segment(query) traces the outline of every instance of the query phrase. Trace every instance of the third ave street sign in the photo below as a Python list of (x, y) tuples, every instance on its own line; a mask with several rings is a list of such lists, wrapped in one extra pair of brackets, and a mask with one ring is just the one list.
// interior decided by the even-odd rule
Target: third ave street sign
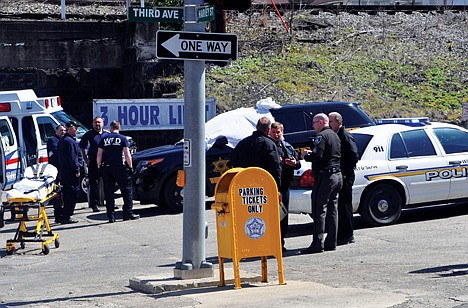
[(163, 22), (184, 23), (184, 9), (175, 7), (157, 7), (153, 8), (147, 7), (130, 7), (128, 13), (129, 21), (144, 22)]
[(156, 54), (157, 58), (168, 59), (193, 60), (224, 61), (231, 61), (237, 59), (237, 35), (231, 34), (220, 34), (197, 32), (188, 32), (166, 31), (160, 31), (156, 32)]

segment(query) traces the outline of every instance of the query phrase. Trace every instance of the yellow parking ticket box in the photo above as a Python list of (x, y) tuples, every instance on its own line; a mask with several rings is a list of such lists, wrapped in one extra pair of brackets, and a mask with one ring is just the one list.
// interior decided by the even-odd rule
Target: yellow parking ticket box
[(215, 203), (211, 206), (216, 212), (219, 268), (220, 274), (220, 285), (225, 286), (224, 267), (224, 259), (229, 258), (233, 260), (235, 288), (240, 288), (240, 273), (239, 264), (241, 259), (256, 257), (261, 257), (262, 265), (262, 282), (267, 282), (267, 257), (272, 256), (277, 259), (279, 283), (284, 284), (280, 227), (280, 217), (278, 191), (276, 183), (272, 176), (262, 168), (251, 167), (247, 168), (234, 168), (227, 171), (222, 175), (215, 188)]

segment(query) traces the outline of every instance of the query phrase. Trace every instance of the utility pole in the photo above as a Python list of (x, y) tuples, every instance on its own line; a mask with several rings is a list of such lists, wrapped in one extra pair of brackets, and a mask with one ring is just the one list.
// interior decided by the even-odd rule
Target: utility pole
[[(206, 232), (205, 213), (205, 157), (206, 153), (205, 142), (205, 60), (184, 60), (184, 67), (184, 158), (184, 168), (186, 179), (184, 190), (183, 221), (183, 254), (181, 262), (177, 262), (174, 271), (175, 278), (187, 279), (213, 277), (213, 264), (206, 262), (205, 251), (205, 236)], [(184, 30), (188, 32), (205, 32), (204, 24), (197, 21), (197, 7), (204, 4), (204, 0), (185, 0), (185, 19)]]

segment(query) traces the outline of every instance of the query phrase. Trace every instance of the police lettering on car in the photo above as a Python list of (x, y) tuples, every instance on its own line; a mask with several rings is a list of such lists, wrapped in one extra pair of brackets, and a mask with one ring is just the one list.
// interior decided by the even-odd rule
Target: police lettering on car
[[(98, 167), (101, 171), (104, 183), (104, 190), (107, 215), (110, 223), (115, 222), (114, 205), (115, 207), (114, 192), (115, 183), (117, 183), (121, 191), (123, 199), (123, 220), (132, 220), (139, 219), (139, 215), (133, 214), (133, 196), (131, 179), (132, 171), (132, 160), (129, 148), (129, 144), (127, 138), (119, 133), (120, 127), (120, 122), (114, 120), (110, 125), (110, 133), (105, 134), (102, 138), (98, 146), (97, 161)], [(125, 159), (123, 162), (122, 155)]]

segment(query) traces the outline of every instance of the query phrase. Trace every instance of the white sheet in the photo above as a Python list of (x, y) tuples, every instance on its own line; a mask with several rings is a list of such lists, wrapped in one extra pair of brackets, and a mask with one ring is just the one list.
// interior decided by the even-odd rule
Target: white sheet
[(211, 148), (219, 136), (225, 136), (228, 141), (228, 146), (234, 148), (240, 140), (252, 134), (255, 129), (259, 118), (265, 116), (269, 117), (273, 121), (275, 121), (269, 110), (281, 108), (281, 106), (277, 104), (270, 98), (260, 100), (256, 104), (256, 108), (241, 108), (226, 112), (215, 117), (207, 122), (205, 126), (205, 141), (207, 150)]
[[(53, 189), (53, 185), (56, 178), (58, 172), (56, 168), (52, 165), (48, 164), (40, 164), (28, 167), (27, 167), (24, 173), (24, 178), (19, 181), (13, 185), (13, 189), (6, 191), (6, 199), (8, 200), (12, 198), (33, 198), (37, 200), (41, 200), (47, 197), (47, 195), (51, 193)], [(36, 173), (39, 171), (39, 174)]]

